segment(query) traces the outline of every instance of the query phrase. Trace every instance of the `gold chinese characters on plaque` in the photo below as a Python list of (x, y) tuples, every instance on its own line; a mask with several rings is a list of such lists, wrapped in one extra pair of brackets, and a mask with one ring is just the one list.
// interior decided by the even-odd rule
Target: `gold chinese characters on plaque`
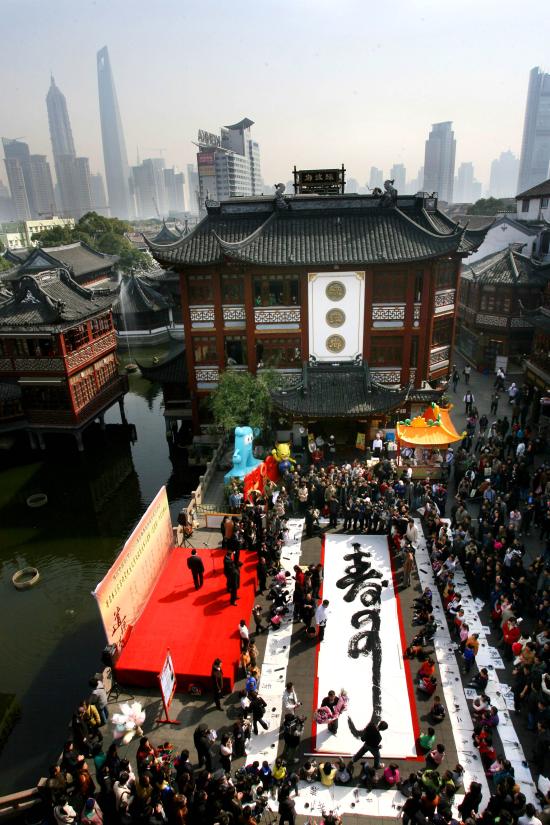
[(327, 298), (332, 301), (339, 301), (343, 299), (346, 293), (346, 287), (342, 282), (338, 281), (331, 281), (327, 286), (325, 291)]
[(336, 354), (342, 352), (346, 344), (345, 340), (342, 336), (337, 334), (333, 334), (328, 337), (326, 341), (326, 347), (329, 352)]
[(345, 314), (342, 310), (338, 308), (330, 309), (326, 314), (326, 321), (328, 325), (333, 328), (337, 328), (342, 326), (345, 322), (346, 318)]

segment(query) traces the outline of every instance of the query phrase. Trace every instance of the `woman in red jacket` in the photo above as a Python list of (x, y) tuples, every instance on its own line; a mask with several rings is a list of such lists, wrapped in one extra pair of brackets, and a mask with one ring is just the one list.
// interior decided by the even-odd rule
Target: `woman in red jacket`
[(424, 679), (424, 677), (432, 677), (435, 673), (435, 665), (434, 660), (429, 656), (424, 662), (420, 668), (418, 674), (418, 679)]

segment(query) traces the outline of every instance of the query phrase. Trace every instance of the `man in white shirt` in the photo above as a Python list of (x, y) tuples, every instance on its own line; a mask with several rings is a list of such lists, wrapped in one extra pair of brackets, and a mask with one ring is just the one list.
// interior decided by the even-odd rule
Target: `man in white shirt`
[(327, 620), (329, 613), (328, 609), (329, 605), (329, 600), (325, 599), (317, 608), (315, 614), (315, 620), (318, 627), (318, 637), (320, 642), (322, 642), (324, 638), (324, 634)]
[(241, 652), (245, 652), (248, 650), (249, 642), (249, 631), (244, 618), (239, 623), (238, 629), (241, 643)]
[(285, 714), (289, 713), (294, 714), (297, 707), (298, 707), (302, 704), (298, 700), (298, 698), (292, 682), (288, 682), (282, 698), (283, 708), (283, 713)]
[(383, 448), (383, 442), (381, 438), (379, 433), (377, 433), (375, 439), (374, 437), (372, 444), (373, 454), (376, 458), (380, 456)]

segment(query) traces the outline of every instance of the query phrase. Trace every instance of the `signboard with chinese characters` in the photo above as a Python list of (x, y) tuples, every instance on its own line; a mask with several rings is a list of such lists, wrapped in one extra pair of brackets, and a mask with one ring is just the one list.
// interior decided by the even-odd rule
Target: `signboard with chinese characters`
[(353, 362), (357, 356), (362, 356), (363, 349), (365, 285), (364, 280), (366, 274), (362, 271), (337, 272), (316, 272), (308, 273), (309, 338), (309, 352), (320, 362), (345, 361)]
[(173, 531), (166, 489), (162, 487), (135, 528), (118, 556), (104, 578), (96, 587), (93, 593), (98, 605), (108, 643), (116, 645), (119, 652), (124, 645), (128, 634), (137, 621), (155, 585), (173, 546)]
[(221, 147), (221, 137), (212, 133), (210, 133), (204, 130), (198, 130), (198, 143), (201, 145), (206, 145), (216, 147)]
[(345, 183), (345, 167), (342, 165), (341, 169), (330, 169), (298, 170), (294, 166), (294, 188), (296, 194), (306, 194), (310, 193), (319, 194), (343, 194)]

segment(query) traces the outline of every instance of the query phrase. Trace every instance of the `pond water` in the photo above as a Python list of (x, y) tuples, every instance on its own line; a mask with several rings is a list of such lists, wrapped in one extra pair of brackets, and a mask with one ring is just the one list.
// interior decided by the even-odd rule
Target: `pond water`
[[(127, 421), (135, 427), (136, 441), (131, 441), (132, 428), (121, 426), (118, 405), (108, 411), (105, 432), (95, 425), (84, 434), (86, 451), (80, 455), (71, 437), (50, 438), (45, 453), (29, 451), (21, 438), (16, 453), (0, 451), (0, 691), (18, 695), (23, 713), (0, 755), (0, 795), (32, 787), (58, 755), (69, 732), (68, 725), (74, 705), (88, 693), (87, 680), (101, 666), (100, 655), (106, 641), (91, 592), (110, 566), (131, 530), (161, 486), (166, 484), (173, 518), (177, 515), (188, 493), (195, 488), (200, 470), (184, 466), (180, 451), (171, 457), (166, 437), (161, 388), (132, 373), (125, 403)], [(17, 569), (34, 565), (42, 576), (38, 585), (27, 591), (17, 591), (10, 580)], [(48, 495), (48, 504), (41, 509), (29, 509), (25, 502), (29, 495), (40, 491)]]

